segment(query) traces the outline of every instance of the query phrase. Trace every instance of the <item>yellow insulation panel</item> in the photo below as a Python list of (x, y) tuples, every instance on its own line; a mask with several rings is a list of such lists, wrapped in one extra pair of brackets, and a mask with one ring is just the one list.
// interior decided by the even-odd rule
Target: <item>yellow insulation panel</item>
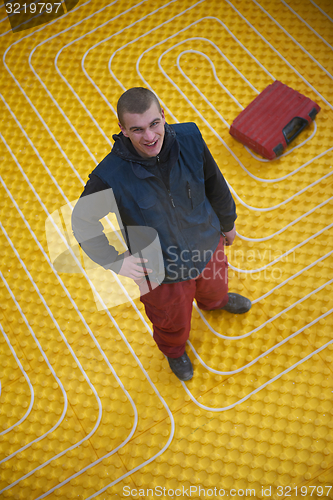
[[(333, 222), (333, 5), (331, 0), (128, 0), (67, 2), (64, 15), (43, 24), (13, 32), (4, 5), (0, 9), (1, 211), (0, 244), (1, 263), (0, 348), (0, 499), (30, 499), (203, 498), (333, 498), (333, 253)], [(237, 205), (237, 240), (228, 250), (230, 289), (252, 299), (252, 310), (242, 317), (223, 312), (203, 312), (194, 307), (188, 352), (195, 368), (193, 380), (183, 383), (176, 378), (152, 339), (152, 330), (135, 288), (125, 279), (110, 278), (101, 268), (81, 273), (85, 258), (74, 245), (69, 224), (71, 205), (79, 197), (91, 170), (112, 149), (112, 134), (117, 133), (116, 103), (123, 91), (136, 85), (151, 88), (159, 97), (169, 123), (196, 121), (231, 189)], [(228, 135), (233, 118), (276, 78), (316, 101), (322, 108), (314, 123), (298, 136), (278, 161), (266, 162)], [(116, 219), (109, 217), (115, 231), (110, 237), (119, 251), (124, 249)], [(67, 239), (76, 254), (64, 253)]]

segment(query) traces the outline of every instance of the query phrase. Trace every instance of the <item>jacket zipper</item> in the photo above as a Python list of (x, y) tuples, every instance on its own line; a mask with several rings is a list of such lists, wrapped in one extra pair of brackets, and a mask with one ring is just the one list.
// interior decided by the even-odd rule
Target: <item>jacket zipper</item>
[(188, 197), (191, 201), (191, 207), (193, 211), (193, 201), (191, 196), (191, 192), (189, 183), (187, 180), (187, 189)]
[[(167, 187), (163, 181), (161, 181), (167, 191), (170, 198), (172, 207), (175, 209), (176, 207), (174, 201), (174, 200), (170, 191)], [(188, 248), (189, 246), (189, 245), (179, 226), (179, 222), (177, 216), (175, 221), (181, 236), (184, 240), (185, 243)], [(193, 203), (191, 195), (190, 187), (189, 182), (187, 182), (187, 186), (189, 199), (191, 199), (191, 204), (193, 210)], [(160, 159), (158, 155), (156, 156), (157, 164), (160, 165)]]
[[(171, 203), (174, 209), (175, 208), (176, 208), (174, 201), (174, 200), (169, 189), (167, 189), (167, 191), (169, 195)], [(160, 163), (160, 159), (158, 155), (156, 156), (157, 162), (158, 166)]]
[(169, 198), (170, 196), (171, 203), (174, 209), (175, 207), (176, 209), (173, 198), (171, 194), (170, 190), (168, 190)]

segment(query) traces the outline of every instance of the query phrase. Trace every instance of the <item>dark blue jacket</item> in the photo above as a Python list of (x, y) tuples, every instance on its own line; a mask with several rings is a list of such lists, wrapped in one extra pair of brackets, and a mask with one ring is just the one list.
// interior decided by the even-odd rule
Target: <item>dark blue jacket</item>
[[(132, 150), (124, 147), (117, 140), (112, 151), (91, 173), (100, 179), (105, 187), (113, 188), (114, 204), (105, 200), (112, 198), (106, 194), (102, 199), (103, 210), (97, 209), (100, 219), (110, 211), (116, 212), (124, 229), (125, 238), (132, 253), (130, 240), (127, 229), (136, 226), (147, 226), (156, 230), (161, 245), (165, 274), (164, 283), (183, 281), (194, 278), (201, 273), (210, 259), (218, 244), (223, 226), (223, 218), (227, 219), (228, 231), (232, 228), (236, 216), (234, 203), (228, 188), (224, 189), (224, 197), (229, 198), (222, 203), (225, 213), (215, 213), (206, 191), (204, 164), (205, 144), (198, 128), (194, 123), (166, 125), (165, 143), (159, 156), (147, 159), (141, 158)], [(84, 229), (90, 221), (86, 206), (83, 210), (78, 203), (73, 212), (73, 230), (82, 247), (93, 260), (97, 261), (107, 269), (118, 255), (112, 246), (108, 260), (95, 258), (88, 245), (84, 247)], [(98, 240), (100, 228), (93, 234)], [(90, 223), (96, 225), (96, 215)], [(146, 265), (154, 268), (154, 263), (150, 262)]]

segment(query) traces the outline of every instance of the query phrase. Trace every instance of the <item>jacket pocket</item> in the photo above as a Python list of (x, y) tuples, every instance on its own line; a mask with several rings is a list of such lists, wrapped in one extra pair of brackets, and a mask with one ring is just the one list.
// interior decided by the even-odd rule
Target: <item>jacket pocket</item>
[(157, 200), (157, 196), (154, 194), (150, 194), (145, 197), (139, 200), (138, 199), (138, 204), (141, 209), (146, 210), (152, 207), (156, 204)]
[(150, 227), (156, 228), (163, 223), (163, 219), (165, 215), (165, 211), (163, 210), (159, 201), (156, 194), (151, 193), (137, 202), (140, 211), (145, 224)]
[(204, 202), (205, 198), (205, 194), (204, 185), (197, 185), (199, 184), (193, 182), (187, 181), (186, 184), (186, 188), (188, 201), (188, 205), (190, 210), (195, 210), (198, 206)]

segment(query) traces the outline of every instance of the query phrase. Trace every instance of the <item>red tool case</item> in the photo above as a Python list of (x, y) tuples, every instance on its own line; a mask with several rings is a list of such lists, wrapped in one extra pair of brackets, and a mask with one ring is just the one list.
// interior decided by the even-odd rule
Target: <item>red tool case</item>
[(315, 117), (321, 108), (313, 101), (279, 81), (276, 81), (264, 89), (237, 117), (233, 122), (230, 128), (230, 134), (242, 143), (261, 155), (266, 158), (273, 159), (282, 154), (284, 150)]

